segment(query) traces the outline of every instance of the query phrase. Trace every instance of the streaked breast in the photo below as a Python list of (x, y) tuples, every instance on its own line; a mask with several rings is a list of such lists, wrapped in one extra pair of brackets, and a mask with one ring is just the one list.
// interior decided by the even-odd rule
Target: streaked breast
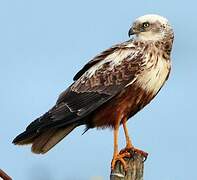
[(170, 70), (170, 61), (165, 59), (160, 55), (153, 57), (150, 59), (149, 60), (147, 56), (147, 60), (145, 68), (138, 76), (136, 84), (145, 90), (146, 91), (155, 94), (158, 92), (165, 82), (169, 74)]

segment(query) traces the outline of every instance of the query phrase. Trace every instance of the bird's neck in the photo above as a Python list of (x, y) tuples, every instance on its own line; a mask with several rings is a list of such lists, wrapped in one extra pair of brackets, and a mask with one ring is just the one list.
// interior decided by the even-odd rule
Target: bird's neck
[(168, 33), (168, 36), (163, 36), (163, 38), (162, 39), (152, 40), (143, 40), (137, 37), (136, 37), (133, 39), (135, 43), (136, 42), (138, 44), (142, 44), (147, 45), (151, 47), (152, 46), (156, 47), (156, 48), (161, 50), (168, 54), (169, 55), (170, 55), (172, 47), (174, 37), (172, 32), (172, 34), (170, 36)]
[(169, 55), (170, 55), (172, 48), (174, 37), (173, 33), (170, 37), (169, 35), (164, 38), (161, 42), (162, 42), (161, 45), (161, 49)]
[(172, 52), (171, 51), (174, 38), (174, 34), (172, 29), (170, 28), (167, 29), (169, 30), (162, 33), (156, 34), (152, 34), (152, 32), (147, 32), (143, 33), (143, 32), (135, 36), (134, 37), (134, 41), (140, 42), (146, 44), (151, 44), (156, 46), (156, 47), (161, 49), (168, 53)]
[(174, 38), (174, 34), (172, 29), (170, 29), (166, 34), (165, 32), (164, 36), (160, 42), (163, 42), (161, 43), (162, 47), (161, 47), (163, 51), (164, 51), (168, 54), (170, 55), (172, 48)]

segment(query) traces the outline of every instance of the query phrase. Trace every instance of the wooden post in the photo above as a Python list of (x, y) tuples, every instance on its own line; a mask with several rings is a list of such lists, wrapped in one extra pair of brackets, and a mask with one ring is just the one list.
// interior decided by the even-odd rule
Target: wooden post
[(133, 155), (132, 156), (131, 158), (124, 158), (126, 162), (128, 165), (128, 170), (125, 172), (121, 163), (120, 162), (120, 161), (117, 162), (114, 170), (112, 171), (111, 172), (110, 176), (110, 180), (143, 180), (144, 162), (146, 159), (143, 155), (136, 153), (132, 151), (133, 152), (129, 152)]
[(12, 180), (12, 178), (6, 174), (3, 170), (0, 169), (0, 179), (7, 180)]

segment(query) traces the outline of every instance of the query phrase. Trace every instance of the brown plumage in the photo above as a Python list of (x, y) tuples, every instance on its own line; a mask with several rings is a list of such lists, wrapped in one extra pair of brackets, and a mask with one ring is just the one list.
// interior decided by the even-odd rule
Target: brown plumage
[(60, 95), (55, 106), (42, 116), (31, 123), (24, 132), (16, 137), (13, 142), (15, 144), (32, 144), (32, 151), (35, 153), (45, 153), (49, 150), (79, 125), (86, 125), (87, 129), (96, 127), (99, 128), (105, 128), (110, 127), (114, 128), (114, 154), (112, 162), (112, 169), (116, 161), (120, 160), (126, 168), (123, 158), (125, 152), (128, 156), (128, 151), (118, 153), (118, 146), (117, 142), (119, 125), (123, 123), (127, 144), (126, 149), (133, 148), (126, 126), (127, 120), (149, 103), (159, 91), (169, 76), (170, 68), (170, 56), (173, 40), (173, 32), (171, 27), (166, 19), (157, 15), (146, 15), (137, 19), (130, 30), (128, 35), (135, 34), (134, 38), (123, 43), (113, 46), (95, 57), (88, 63), (75, 75), (73, 84)]

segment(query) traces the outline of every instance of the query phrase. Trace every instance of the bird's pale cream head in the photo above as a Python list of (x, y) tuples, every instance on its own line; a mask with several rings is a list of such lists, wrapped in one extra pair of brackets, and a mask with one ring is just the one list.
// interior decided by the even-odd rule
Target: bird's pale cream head
[(173, 32), (171, 27), (167, 19), (161, 16), (153, 14), (149, 14), (140, 17), (136, 19), (131, 28), (129, 31), (129, 36), (131, 35), (135, 35), (135, 38), (145, 41), (156, 41), (161, 40), (169, 36), (173, 36)]

